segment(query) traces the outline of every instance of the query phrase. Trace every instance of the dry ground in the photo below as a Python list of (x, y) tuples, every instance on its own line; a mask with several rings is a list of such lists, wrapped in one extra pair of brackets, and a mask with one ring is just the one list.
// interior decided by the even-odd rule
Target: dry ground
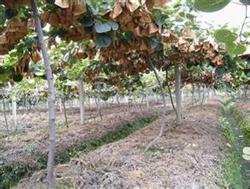
[[(47, 128), (48, 122), (48, 114), (47, 110), (43, 109), (34, 108), (31, 110), (27, 111), (21, 110), (23, 111), (17, 111), (17, 127), (20, 132), (29, 132), (32, 130), (36, 130), (42, 128)], [(69, 125), (75, 125), (80, 124), (80, 112), (79, 108), (73, 108), (69, 109), (69, 108), (66, 110), (68, 119)], [(127, 104), (120, 104), (122, 105), (114, 104), (110, 104), (110, 105), (106, 107), (102, 107), (101, 110), (103, 115), (111, 114), (115, 112), (119, 112), (129, 108)], [(96, 109), (97, 108), (91, 107), (93, 108), (87, 108), (85, 111), (85, 119), (89, 121), (91, 121), (94, 119), (98, 118), (98, 113)], [(64, 114), (58, 110), (56, 114), (56, 124), (60, 126), (64, 126), (65, 124)], [(1, 132), (6, 130), (6, 126), (3, 113), (1, 111), (0, 116), (0, 128)], [(9, 127), (12, 131), (15, 130), (14, 125), (13, 119), (9, 112), (8, 114), (7, 112), (7, 117), (9, 125)]]
[(248, 98), (244, 98), (246, 99), (237, 100), (236, 103), (237, 109), (239, 110), (244, 114), (249, 117), (250, 117), (250, 99)]
[[(183, 112), (184, 119), (182, 125), (175, 127), (174, 114), (167, 115), (167, 121), (160, 118), (148, 126), (117, 142), (102, 146), (98, 149), (87, 154), (83, 154), (78, 158), (72, 159), (70, 163), (56, 166), (56, 172), (58, 188), (80, 188), (93, 189), (102, 188), (113, 189), (136, 188), (154, 188), (187, 189), (191, 188), (196, 189), (200, 188), (211, 189), (224, 188), (220, 164), (224, 157), (225, 141), (223, 141), (220, 128), (218, 124), (219, 112), (219, 104), (215, 101), (209, 102), (202, 111), (199, 106), (192, 108)], [(45, 171), (41, 171), (35, 173), (32, 177), (24, 180), (16, 188), (46, 188), (45, 179)], [(167, 122), (167, 126), (162, 137), (148, 152), (144, 152), (145, 147), (158, 133), (160, 126), (163, 122)]]
[[(147, 109), (143, 108), (116, 107), (109, 109), (105, 109), (103, 113), (103, 119), (97, 118), (87, 122), (84, 126), (78, 124), (80, 118), (72, 117), (70, 119), (71, 126), (69, 128), (65, 127), (57, 127), (57, 151), (61, 152), (62, 151), (70, 146), (95, 138), (99, 138), (103, 136), (109, 132), (121, 127), (127, 123), (134, 121), (143, 117), (149, 116), (154, 114), (160, 109), (158, 108)], [(0, 138), (0, 161), (2, 165), (5, 165), (16, 162), (27, 164), (36, 164), (38, 159), (42, 156), (46, 156), (48, 149), (47, 150), (48, 142), (48, 132), (44, 122), (35, 117), (34, 118), (40, 126), (36, 129), (30, 130), (26, 133), (21, 133), (14, 135), (8, 137)], [(95, 112), (92, 113), (96, 116)], [(89, 111), (88, 114), (92, 114)], [(31, 117), (30, 119), (34, 122)], [(41, 125), (44, 126), (42, 129)], [(32, 115), (35, 116), (35, 113)]]

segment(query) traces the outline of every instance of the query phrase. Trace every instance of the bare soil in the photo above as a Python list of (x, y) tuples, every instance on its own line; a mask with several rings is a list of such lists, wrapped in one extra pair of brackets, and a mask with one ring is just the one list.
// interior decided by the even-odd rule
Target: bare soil
[[(224, 188), (224, 184), (222, 176), (221, 163), (224, 157), (225, 149), (225, 145), (218, 122), (220, 114), (219, 109), (219, 103), (215, 101), (211, 101), (204, 106), (202, 111), (199, 106), (188, 109), (183, 112), (184, 119), (180, 126), (175, 127), (175, 114), (168, 115), (166, 119), (160, 118), (148, 126), (117, 142), (102, 146), (98, 149), (87, 154), (83, 154), (67, 163), (56, 167), (56, 172), (58, 188), (83, 188), (89, 189), (102, 188), (113, 189), (136, 188), (146, 188), (193, 189), (200, 188), (211, 189)], [(46, 188), (45, 177), (45, 171), (38, 171), (30, 178), (24, 179), (16, 188)], [(157, 142), (148, 152), (143, 152), (146, 146), (158, 133), (162, 122), (167, 124), (163, 135)], [(100, 127), (99, 131), (103, 130)]]
[(237, 100), (236, 103), (237, 109), (239, 110), (244, 114), (249, 117), (250, 117), (250, 99), (248, 98), (244, 98), (246, 99)]
[[(48, 124), (48, 114), (47, 110), (38, 108), (32, 108), (34, 109), (28, 111), (20, 110), (17, 111), (17, 128), (20, 132), (30, 132), (30, 131), (39, 129), (43, 128), (47, 128)], [(67, 114), (69, 126), (73, 125), (80, 124), (80, 112), (79, 108), (67, 108), (66, 112)], [(119, 112), (125, 109), (127, 109), (130, 107), (126, 104), (109, 104), (109, 106), (103, 107), (102, 106), (101, 111), (103, 115), (115, 113), (113, 112)], [(96, 108), (92, 107), (85, 110), (85, 119), (88, 121), (96, 120), (99, 116)], [(64, 114), (58, 110), (56, 114), (56, 124), (59, 126), (65, 126), (65, 121)], [(7, 112), (7, 116), (9, 128), (10, 130), (14, 131), (16, 128), (14, 128), (14, 124), (12, 115), (10, 115), (10, 112)], [(1, 112), (0, 115), (0, 130), (2, 131), (6, 131), (6, 124), (5, 124), (3, 112)]]
[[(101, 121), (100, 117), (96, 117), (96, 113), (92, 111), (92, 115), (96, 119), (89, 120), (83, 125), (79, 125), (79, 117), (69, 116), (70, 123), (70, 127), (62, 127), (64, 126), (57, 127), (57, 151), (61, 152), (62, 151), (67, 148), (78, 143), (86, 141), (95, 138), (99, 138), (111, 131), (113, 131), (129, 122), (135, 121), (135, 120), (155, 114), (160, 108), (145, 109), (145, 107), (138, 108), (132, 107), (114, 107), (109, 109), (110, 108), (103, 110), (103, 118)], [(40, 112), (33, 112), (33, 117), (29, 119), (33, 122), (36, 120), (37, 124), (40, 124), (37, 129), (29, 130), (28, 132), (11, 135), (7, 137), (0, 138), (0, 161), (2, 165), (17, 163), (22, 163), (31, 165), (33, 164), (35, 165), (41, 156), (46, 156), (48, 151), (47, 147), (48, 145), (48, 131), (43, 119), (39, 119), (35, 116)], [(91, 116), (91, 111), (87, 113)], [(44, 126), (42, 129), (41, 125)]]

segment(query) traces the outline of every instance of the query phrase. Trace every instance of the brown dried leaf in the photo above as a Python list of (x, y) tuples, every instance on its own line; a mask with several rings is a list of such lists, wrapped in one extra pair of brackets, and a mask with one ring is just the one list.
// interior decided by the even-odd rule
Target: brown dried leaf
[(172, 1), (170, 0), (146, 0), (146, 5), (148, 8), (149, 9), (157, 8), (161, 8), (165, 6), (170, 2)]
[(151, 35), (159, 31), (158, 27), (153, 23), (149, 24), (149, 29), (148, 33)]
[(134, 12), (136, 10), (140, 7), (140, 1), (138, 0), (127, 0), (126, 2), (126, 6), (127, 8), (130, 12)]
[(87, 12), (87, 8), (85, 2), (86, 1), (80, 0), (75, 0), (75, 2), (73, 8), (73, 15), (75, 16), (79, 16)]
[(118, 2), (116, 2), (113, 9), (110, 14), (110, 17), (113, 19), (117, 18), (122, 12), (123, 10), (120, 3)]
[(70, 3), (71, 0), (55, 0), (55, 5), (59, 6), (61, 8), (65, 9), (70, 8), (71, 1)]
[(174, 43), (178, 42), (179, 39), (178, 36), (177, 36), (174, 34), (166, 30), (164, 30), (161, 34), (163, 41), (163, 42), (168, 43)]

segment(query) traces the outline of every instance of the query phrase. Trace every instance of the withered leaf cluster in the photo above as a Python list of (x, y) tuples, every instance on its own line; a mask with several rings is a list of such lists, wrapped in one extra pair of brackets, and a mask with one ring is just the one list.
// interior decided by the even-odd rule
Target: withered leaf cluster
[[(224, 61), (223, 56), (210, 42), (201, 42), (197, 44), (190, 43), (187, 39), (180, 38), (175, 34), (165, 29), (159, 27), (152, 16), (151, 9), (161, 7), (168, 3), (169, 0), (117, 0), (112, 8), (108, 10), (103, 14), (93, 15), (85, 2), (81, 0), (55, 0), (54, 4), (55, 8), (52, 10), (43, 10), (41, 17), (43, 25), (50, 24), (52, 28), (62, 29), (64, 33), (60, 36), (63, 40), (81, 41), (88, 38), (91, 42), (86, 47), (78, 49), (73, 55), (79, 59), (87, 58), (92, 59), (98, 54), (101, 62), (105, 65), (116, 61), (117, 65), (109, 69), (118, 73), (120, 77), (125, 77), (142, 73), (146, 73), (150, 71), (149, 58), (158, 63), (155, 68), (162, 69), (168, 61), (172, 64), (199, 65), (208, 60), (213, 67), (223, 66)], [(15, 17), (8, 21), (6, 28), (0, 36), (0, 54), (6, 54), (18, 44), (20, 40), (26, 36), (30, 30), (34, 30), (34, 24), (32, 19), (23, 20), (17, 17)], [(25, 53), (16, 69), (20, 74), (24, 73), (30, 61), (37, 62), (41, 59), (38, 47), (34, 46), (29, 54)], [(202, 82), (211, 83), (214, 77), (211, 73), (204, 73), (202, 76), (183, 72), (183, 82)], [(15, 9), (21, 4), (29, 5), (29, 0), (0, 0), (0, 4), (2, 4), (9, 8)], [(87, 74), (87, 80), (94, 81), (98, 74), (98, 70), (90, 70)], [(105, 28), (101, 32), (97, 32), (95, 27), (100, 21), (104, 23)], [(97, 50), (98, 45), (97, 40), (103, 41), (107, 47)], [(118, 75), (109, 80), (113, 83), (117, 83), (119, 79)], [(170, 49), (165, 56), (164, 49), (166, 46)], [(185, 31), (185, 36), (192, 36), (189, 31)], [(130, 37), (125, 38), (124, 34), (130, 34)], [(159, 57), (158, 48), (160, 48), (161, 57)], [(87, 18), (90, 22), (85, 24)], [(116, 25), (109, 25), (110, 22)]]

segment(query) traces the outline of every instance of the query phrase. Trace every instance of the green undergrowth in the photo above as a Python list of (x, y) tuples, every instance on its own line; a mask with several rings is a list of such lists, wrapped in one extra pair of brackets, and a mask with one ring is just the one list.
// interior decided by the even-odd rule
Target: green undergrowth
[(227, 141), (228, 145), (227, 151), (226, 153), (226, 157), (223, 163), (224, 177), (226, 184), (228, 188), (237, 189), (246, 189), (250, 187), (249, 182), (249, 178), (247, 178), (245, 173), (245, 169), (243, 165), (242, 150), (244, 146), (250, 145), (250, 121), (237, 109), (232, 101), (228, 99), (228, 101), (222, 103), (222, 116), (220, 119), (220, 124), (223, 129), (223, 133)]
[[(150, 116), (138, 119), (130, 123), (128, 123), (117, 129), (108, 133), (100, 138), (96, 139), (93, 139), (76, 144), (69, 147), (62, 150), (64, 151), (57, 152), (55, 159), (55, 163), (58, 164), (69, 162), (72, 157), (77, 157), (79, 153), (86, 153), (94, 150), (103, 145), (117, 141), (124, 138), (128, 136), (134, 132), (146, 126), (151, 123), (157, 119), (157, 115)], [(41, 156), (35, 166), (27, 164), (17, 163), (9, 165), (4, 165), (0, 167), (0, 189), (6, 189), (17, 184), (23, 178), (31, 176), (34, 172), (46, 168), (47, 160), (47, 156)]]

